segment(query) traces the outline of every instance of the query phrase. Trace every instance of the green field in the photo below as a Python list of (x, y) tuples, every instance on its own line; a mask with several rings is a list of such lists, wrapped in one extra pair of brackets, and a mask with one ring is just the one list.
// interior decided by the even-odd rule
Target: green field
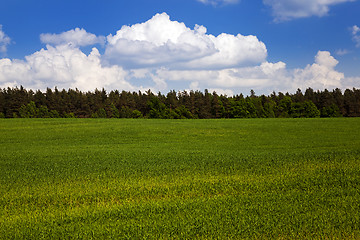
[(360, 239), (360, 118), (335, 118), (331, 119), (251, 119), (229, 120), (168, 120), (126, 119), (1, 119), (0, 125), (0, 239), (102, 239), (264, 239)]

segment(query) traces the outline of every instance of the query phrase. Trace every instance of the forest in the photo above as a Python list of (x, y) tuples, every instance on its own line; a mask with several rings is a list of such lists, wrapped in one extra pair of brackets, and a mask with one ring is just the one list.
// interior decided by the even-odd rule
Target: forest
[(325, 117), (360, 117), (360, 89), (346, 89), (343, 93), (340, 89), (316, 91), (309, 87), (304, 93), (299, 89), (294, 94), (275, 92), (267, 96), (263, 95), (257, 96), (252, 89), (247, 97), (242, 94), (231, 96), (219, 95), (215, 92), (210, 93), (207, 89), (203, 92), (199, 91), (170, 91), (165, 95), (160, 92), (156, 95), (149, 90), (145, 92), (131, 92), (114, 90), (107, 93), (106, 89), (84, 92), (77, 89), (60, 90), (47, 88), (45, 92), (28, 90), (21, 86), (13, 88), (0, 89), (0, 118), (150, 118), (173, 119), (199, 119), (222, 118), (302, 118)]

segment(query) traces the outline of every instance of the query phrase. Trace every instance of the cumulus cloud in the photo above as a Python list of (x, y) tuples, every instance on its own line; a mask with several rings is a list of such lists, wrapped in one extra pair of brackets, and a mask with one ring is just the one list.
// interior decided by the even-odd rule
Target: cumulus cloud
[[(122, 27), (115, 35), (108, 35), (105, 47), (105, 52), (102, 56), (96, 47), (89, 54), (85, 54), (79, 47), (99, 43), (96, 36), (88, 33), (84, 30), (71, 30), (62, 35), (42, 35), (42, 41), (49, 44), (45, 48), (30, 55), (21, 60), (4, 58), (0, 60), (0, 87), (19, 86), (35, 89), (44, 89), (48, 87), (69, 88), (76, 88), (87, 91), (97, 88), (115, 89), (133, 91), (150, 89), (154, 92), (160, 91), (165, 92), (171, 89), (181, 90), (186, 89), (215, 91), (221, 94), (245, 93), (253, 89), (257, 92), (266, 94), (275, 91), (286, 91), (293, 92), (300, 88), (327, 89), (348, 87), (360, 81), (358, 77), (346, 78), (343, 73), (336, 71), (337, 61), (328, 51), (319, 51), (315, 57), (314, 63), (298, 69), (288, 69), (286, 63), (280, 61), (275, 63), (266, 61), (267, 52), (265, 45), (254, 36), (231, 35), (225, 33), (215, 36), (208, 34), (205, 27), (197, 25), (192, 29), (188, 28), (185, 24), (170, 20), (169, 16), (165, 13), (156, 15), (147, 22)], [(78, 42), (73, 42), (77, 33), (81, 33)], [(359, 28), (352, 28), (355, 35), (359, 33)]]
[(104, 45), (105, 43), (105, 37), (103, 36), (96, 36), (95, 34), (89, 33), (86, 30), (78, 28), (77, 28), (58, 34), (52, 34), (48, 33), (44, 34), (41, 34), (40, 37), (41, 42), (46, 44), (57, 45), (70, 44), (77, 47), (86, 46), (97, 44), (101, 44)]
[(170, 17), (165, 13), (157, 14), (147, 22), (130, 26), (124, 26), (114, 35), (110, 34), (107, 38), (107, 44), (104, 58), (111, 64), (117, 64), (131, 68), (156, 67), (164, 66), (174, 69), (188, 68), (193, 69), (205, 69), (233, 67), (260, 63), (265, 60), (267, 53), (266, 45), (253, 36), (232, 35), (223, 33), (216, 37), (210, 34), (206, 34), (207, 30), (204, 26), (195, 25), (194, 29), (187, 28), (185, 24), (170, 20)]
[(2, 29), (2, 25), (0, 23), (0, 53), (6, 53), (7, 51), (7, 46), (11, 43), (11, 39), (4, 33)]
[(352, 32), (351, 30), (352, 34), (352, 38), (355, 43), (356, 43), (356, 47), (360, 47), (360, 28), (356, 25), (355, 25), (351, 28)]
[(330, 52), (326, 51), (319, 51), (315, 57), (315, 63), (311, 65), (307, 65), (304, 69), (295, 69), (294, 74), (293, 88), (297, 87), (301, 88), (305, 88), (310, 87), (316, 89), (326, 89), (324, 88), (331, 89), (343, 86), (342, 85), (342, 81), (344, 80), (344, 74), (335, 70), (335, 68), (338, 62), (335, 58), (331, 56)]
[(26, 87), (38, 89), (45, 89), (46, 87), (73, 88), (78, 88), (82, 90), (93, 90), (96, 88), (116, 88), (128, 90), (132, 90), (137, 89), (126, 81), (127, 72), (118, 66), (104, 67), (100, 64), (101, 57), (97, 49), (94, 47), (89, 55), (84, 54), (80, 49), (67, 45), (60, 45), (55, 47), (47, 46), (47, 49), (43, 49), (29, 56), (25, 57), (25, 60), (20, 60), (0, 59), (0, 85), (22, 85)]
[(218, 89), (228, 90), (241, 89), (239, 90), (250, 89), (258, 90), (261, 92), (269, 93), (272, 91), (286, 91), (293, 92), (300, 88), (304, 90), (309, 87), (318, 90), (340, 88), (347, 87), (354, 83), (354, 78), (345, 78), (344, 74), (335, 70), (338, 62), (328, 51), (319, 51), (315, 57), (314, 63), (303, 68), (293, 69), (288, 69), (284, 62), (271, 63), (266, 61), (257, 66), (233, 68), (229, 68), (217, 70), (173, 70), (165, 68), (158, 69), (154, 75), (161, 79), (179, 82), (188, 82), (190, 89), (198, 90), (207, 88), (210, 89)]
[(356, 1), (354, 0), (263, 0), (263, 4), (270, 6), (272, 9), (273, 16), (275, 17), (275, 21), (285, 21), (294, 19), (298, 18), (302, 18), (314, 16), (322, 17), (328, 14), (331, 6), (342, 3)]
[(225, 92), (229, 95), (231, 89), (243, 89), (247, 88), (262, 89), (270, 88), (274, 89), (278, 89), (284, 82), (289, 80), (288, 74), (286, 68), (286, 64), (282, 62), (274, 63), (265, 62), (257, 66), (249, 67), (231, 68), (216, 70), (172, 70), (164, 68), (158, 69), (155, 74), (157, 76), (162, 79), (166, 79), (167, 81), (188, 82), (189, 88), (194, 90), (209, 89), (214, 89), (223, 90), (218, 92)]

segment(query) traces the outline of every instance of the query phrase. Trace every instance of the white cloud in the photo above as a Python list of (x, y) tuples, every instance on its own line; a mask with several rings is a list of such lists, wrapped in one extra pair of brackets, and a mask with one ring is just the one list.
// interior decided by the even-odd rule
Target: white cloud
[(195, 81), (196, 82), (191, 82), (190, 86), (189, 84), (190, 90), (195, 90), (193, 91), (198, 90), (200, 90), (199, 86), (199, 82)]
[(360, 28), (356, 25), (355, 24), (352, 28), (352, 33), (353, 35), (357, 35), (360, 31)]
[(97, 44), (101, 44), (104, 45), (105, 43), (105, 37), (103, 36), (97, 36), (91, 33), (86, 32), (84, 29), (76, 28), (72, 30), (71, 30), (58, 34), (52, 34), (48, 33), (44, 34), (41, 34), (40, 37), (41, 42), (46, 44), (57, 45), (70, 44), (77, 47), (86, 46)]
[(314, 16), (322, 17), (328, 14), (331, 6), (342, 3), (356, 1), (354, 0), (263, 0), (263, 4), (270, 6), (272, 9), (273, 16), (275, 17), (275, 21), (285, 21), (294, 19), (298, 18), (302, 18)]
[(223, 33), (216, 37), (206, 33), (207, 29), (203, 26), (196, 25), (193, 30), (176, 21), (171, 21), (169, 17), (166, 13), (156, 15), (147, 22), (130, 26), (123, 26), (114, 36), (110, 34), (107, 38), (108, 42), (105, 52), (105, 59), (111, 64), (117, 64), (131, 68), (156, 67), (163, 66), (174, 69), (205, 69), (235, 67), (245, 65), (258, 64), (265, 60), (267, 53), (265, 45), (254, 36), (243, 36), (239, 34), (236, 36)]
[(209, 93), (217, 92), (215, 93), (218, 95), (222, 95), (226, 96), (224, 95), (231, 97), (229, 96), (234, 96), (235, 94), (233, 90), (229, 89), (213, 88), (209, 89), (208, 88)]
[(220, 4), (226, 4), (224, 5), (231, 4), (235, 4), (239, 2), (241, 0), (196, 0), (204, 4), (206, 4), (216, 6)]
[(198, 90), (201, 89), (221, 89), (225, 90), (229, 93), (230, 89), (250, 88), (259, 89), (274, 88), (279, 89), (284, 83), (284, 81), (289, 81), (289, 77), (287, 75), (286, 64), (282, 62), (275, 63), (264, 62), (260, 66), (236, 68), (230, 68), (218, 70), (172, 70), (164, 68), (158, 69), (155, 74), (157, 76), (162, 79), (165, 79), (170, 82), (172, 81), (181, 82), (189, 82), (190, 89)]
[[(23, 63), (25, 62), (18, 60), (9, 60), (11, 59), (3, 58), (5, 59), (0, 59), (0, 87), (9, 87), (20, 86), (19, 81), (21, 81), (25, 83), (28, 83), (30, 79), (29, 74), (28, 76), (29, 66), (25, 64)], [(27, 86), (32, 87), (34, 87), (34, 84), (27, 84)]]
[(346, 55), (350, 53), (350, 51), (346, 49), (338, 49), (336, 52), (337, 55), (342, 56)]
[(342, 86), (342, 82), (344, 79), (344, 74), (335, 70), (335, 68), (338, 62), (334, 57), (332, 57), (328, 51), (319, 51), (315, 58), (315, 63), (311, 65), (307, 65), (304, 69), (297, 69), (294, 71), (293, 84), (293, 89), (297, 87), (300, 88), (306, 88), (310, 87), (316, 89), (331, 89), (339, 87), (340, 89)]
[(118, 66), (105, 67), (101, 66), (100, 60), (101, 56), (95, 47), (89, 55), (84, 54), (80, 49), (72, 47), (68, 45), (62, 45), (54, 47), (47, 46), (47, 49), (43, 49), (31, 55), (26, 57), (24, 61), (18, 60), (0, 59), (0, 85), (4, 86), (9, 83), (19, 86), (20, 85), (35, 89), (44, 89), (48, 87), (71, 88), (77, 88), (81, 90), (93, 90), (96, 88), (115, 88), (129, 90), (135, 90), (136, 88), (126, 81), (127, 72)]
[(211, 39), (217, 49), (216, 53), (203, 57), (204, 58), (195, 59), (183, 65), (188, 68), (217, 69), (222, 69), (232, 67), (236, 67), (254, 65), (258, 64), (262, 62), (266, 59), (267, 55), (267, 50), (265, 44), (259, 41), (256, 36), (244, 36), (240, 34), (236, 36), (228, 34), (223, 33), (216, 37), (209, 35), (209, 39)]
[(6, 53), (7, 51), (7, 46), (11, 43), (11, 39), (4, 33), (2, 29), (2, 25), (0, 23), (0, 53)]
[(352, 38), (355, 43), (356, 43), (356, 47), (360, 47), (360, 28), (356, 25), (355, 25), (351, 28), (352, 34)]
[(288, 69), (283, 61), (275, 63), (265, 62), (257, 66), (234, 68), (229, 68), (217, 70), (173, 70), (165, 68), (158, 69), (154, 75), (169, 82), (173, 81), (178, 82), (188, 82), (191, 89), (226, 89), (234, 91), (235, 89), (242, 90), (254, 89), (264, 93), (269, 93), (273, 91), (294, 92), (299, 88), (304, 90), (309, 87), (318, 90), (340, 88), (348, 87), (355, 82), (356, 78), (345, 78), (344, 74), (335, 70), (338, 61), (326, 51), (319, 51), (315, 57), (315, 62), (306, 66), (305, 68), (293, 69)]
[(342, 84), (343, 89), (349, 89), (356, 88), (360, 88), (360, 77), (347, 77), (343, 79)]
[[(0, 87), (22, 86), (33, 89), (44, 89), (48, 87), (69, 88), (76, 88), (87, 91), (97, 88), (115, 89), (133, 91), (150, 89), (154, 92), (160, 91), (165, 92), (171, 89), (181, 90), (189, 88), (193, 90), (216, 90), (219, 94), (248, 93), (252, 88), (258, 93), (268, 94), (274, 91), (283, 91), (295, 92), (298, 88), (305, 89), (309, 87), (314, 89), (354, 87), (358, 87), (360, 81), (358, 77), (346, 78), (343, 73), (336, 71), (337, 61), (328, 51), (319, 51), (315, 57), (314, 63), (298, 69), (288, 69), (285, 62), (273, 63), (266, 61), (266, 46), (254, 36), (231, 35), (223, 33), (216, 37), (206, 33), (206, 27), (196, 25), (194, 29), (187, 28), (185, 24), (170, 20), (168, 15), (164, 13), (155, 16), (147, 22), (123, 27), (114, 35), (108, 35), (104, 56), (94, 47), (89, 55), (82, 52), (79, 47), (98, 42), (80, 37), (76, 43), (68, 44), (72, 37), (62, 37), (54, 35), (59, 41), (51, 40), (43, 40), (56, 46), (47, 45), (47, 47), (28, 56), (23, 60), (0, 59)], [(352, 28), (355, 35), (359, 33), (360, 29)], [(91, 36), (84, 30), (76, 30), (82, 32), (86, 36)]]

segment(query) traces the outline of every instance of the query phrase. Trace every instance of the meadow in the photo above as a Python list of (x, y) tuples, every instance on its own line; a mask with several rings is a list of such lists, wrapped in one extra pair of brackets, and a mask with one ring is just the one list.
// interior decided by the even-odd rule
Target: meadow
[(120, 119), (0, 119), (0, 239), (360, 239), (360, 118), (338, 118), (318, 119), (254, 119), (180, 120)]

